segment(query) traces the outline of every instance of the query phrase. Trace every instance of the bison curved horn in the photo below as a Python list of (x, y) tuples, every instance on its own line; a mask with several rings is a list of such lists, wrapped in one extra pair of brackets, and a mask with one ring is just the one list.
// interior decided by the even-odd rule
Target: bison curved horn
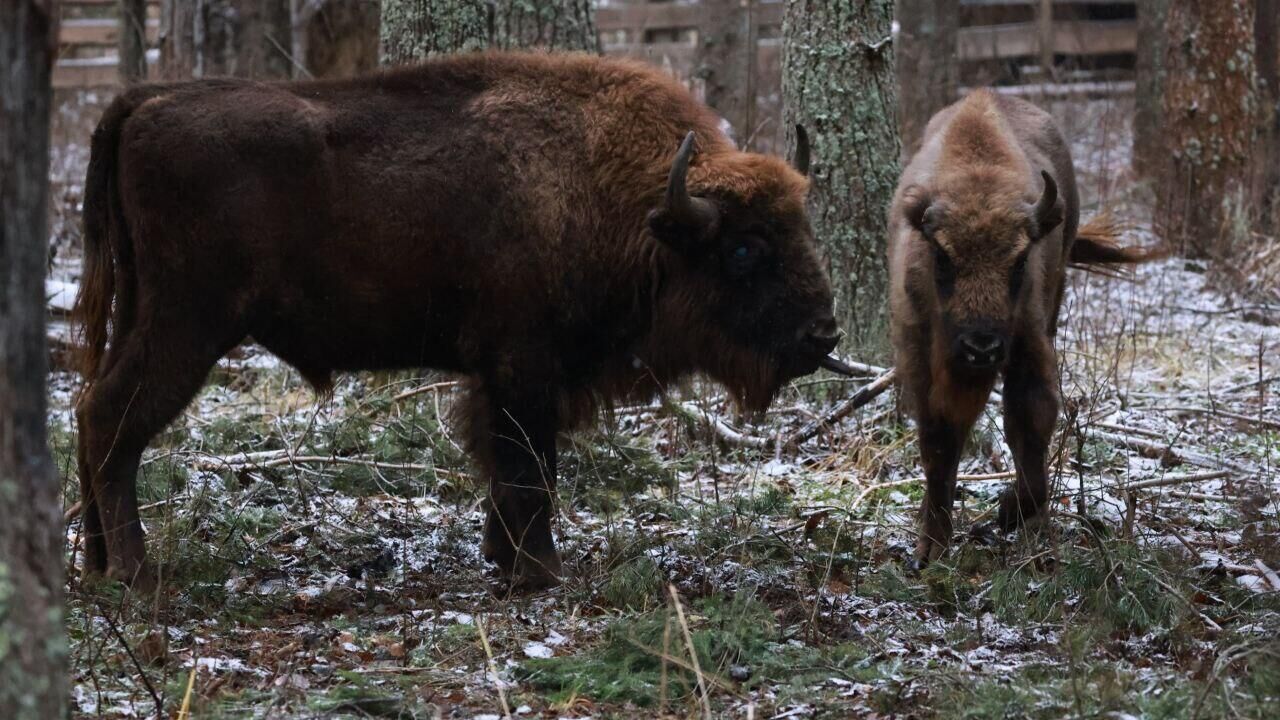
[(1062, 210), (1058, 203), (1058, 191), (1056, 183), (1048, 172), (1041, 171), (1044, 184), (1043, 194), (1032, 211), (1032, 216), (1035, 220), (1039, 237), (1043, 237), (1053, 230), (1063, 219)]
[(693, 152), (695, 133), (691, 131), (685, 137), (675, 157), (669, 174), (665, 202), (665, 210), (669, 221), (685, 228), (695, 228), (701, 233), (706, 234), (718, 223), (719, 213), (714, 203), (703, 198), (689, 196), (686, 181), (689, 163)]
[(796, 124), (795, 128), (796, 134), (796, 150), (793, 163), (796, 170), (803, 175), (808, 176), (810, 163), (810, 145), (807, 133), (802, 124)]

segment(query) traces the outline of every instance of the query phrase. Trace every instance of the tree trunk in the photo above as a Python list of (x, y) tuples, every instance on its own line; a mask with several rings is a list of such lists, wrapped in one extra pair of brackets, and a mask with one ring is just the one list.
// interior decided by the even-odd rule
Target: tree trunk
[(557, 51), (576, 51), (599, 52), (599, 41), (595, 26), (592, 0), (382, 0), (382, 57), (385, 64), (398, 64), (424, 59), (436, 54), (494, 48), (507, 49), (534, 48)]
[(1191, 255), (1224, 258), (1234, 253), (1236, 241), (1247, 236), (1247, 222), (1253, 203), (1249, 174), (1260, 127), (1261, 105), (1253, 63), (1255, 0), (1214, 1), (1200, 0), (1177, 0), (1170, 5), (1166, 28), (1165, 76), (1162, 102), (1167, 173), (1161, 174), (1157, 191), (1157, 216), (1165, 225), (1167, 239)]
[(0, 96), (0, 256), (0, 500), (6, 511), (0, 526), (0, 707), (6, 717), (35, 720), (66, 717), (66, 643), (63, 631), (62, 523), (55, 475), (46, 442), (46, 359), (44, 284), (51, 86), (51, 69), (56, 47), (57, 4), (47, 0), (8, 0), (0, 4)]
[(1257, 174), (1259, 206), (1258, 213), (1261, 231), (1273, 235), (1280, 232), (1280, 0), (1257, 0), (1257, 13), (1255, 23), (1255, 40), (1258, 76), (1263, 104), (1264, 139), (1257, 157)]
[(292, 42), (291, 33), (290, 0), (164, 0), (162, 7), (160, 46), (161, 54), (161, 76), (167, 80), (225, 76), (269, 79), (291, 77), (294, 63), (290, 55)]
[(383, 64), (402, 64), (428, 58), (436, 54), (479, 50), (489, 46), (489, 19), (488, 8), (483, 0), (381, 0), (381, 55)]
[(370, 71), (377, 67), (379, 54), (379, 4), (377, 0), (290, 0), (292, 31), (292, 53), (296, 64), (294, 76), (324, 78), (349, 77)]
[(1134, 171), (1141, 177), (1151, 178), (1167, 164), (1163, 139), (1163, 117), (1162, 102), (1165, 71), (1166, 32), (1165, 27), (1170, 0), (1144, 0), (1137, 4), (1137, 37), (1141, 38), (1136, 50), (1135, 77), (1135, 111), (1133, 121), (1133, 138), (1132, 163)]
[(812, 144), (810, 204), (814, 230), (825, 251), (836, 299), (837, 319), (850, 337), (847, 347), (856, 348), (870, 359), (887, 356), (886, 328), (887, 320), (886, 214), (898, 178), (900, 149), (895, 112), (897, 107), (891, 27), (893, 0), (788, 0), (784, 23), (783, 95), (789, 147), (794, 147), (794, 125), (804, 125)]
[(959, 0), (897, 0), (898, 33), (895, 46), (899, 100), (899, 125), (905, 158), (913, 155), (931, 116), (955, 99), (957, 88), (957, 32), (959, 17)]
[(146, 0), (118, 0), (118, 12), (120, 27), (118, 43), (118, 65), (122, 83), (127, 86), (146, 79), (147, 73), (146, 51), (147, 47), (146, 22)]
[(699, 31), (699, 47), (693, 75), (704, 81), (706, 103), (730, 124), (736, 142), (741, 146), (752, 136), (750, 103), (755, 99), (747, 94), (751, 81), (754, 44), (750, 32), (750, 5), (742, 0), (703, 0), (703, 23)]
[(594, 20), (593, 0), (500, 0), (492, 3), (494, 16), (492, 46), (505, 49), (526, 48), (537, 48), (555, 51), (583, 51), (598, 54), (601, 50)]

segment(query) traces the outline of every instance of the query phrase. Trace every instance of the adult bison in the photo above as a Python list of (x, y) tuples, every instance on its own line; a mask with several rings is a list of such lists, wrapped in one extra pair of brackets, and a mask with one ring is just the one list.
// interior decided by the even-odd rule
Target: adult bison
[(778, 159), (737, 151), (718, 129), (717, 119), (674, 81), (639, 64), (582, 56), (488, 54), (451, 57), (355, 80), (274, 84), (228, 80), (145, 86), (126, 91), (110, 105), (94, 134), (85, 199), (85, 270), (77, 311), (85, 337), (81, 369), (88, 382), (77, 407), (86, 571), (150, 585), (135, 493), (136, 466), (147, 443), (189, 403), (220, 356), (250, 336), (324, 391), (334, 371), (430, 367), (471, 377), (464, 415), (470, 448), (491, 489), (483, 552), (519, 582), (553, 583), (562, 569), (552, 538), (557, 432), (589, 419), (597, 407), (622, 397), (650, 397), (681, 376), (699, 372), (722, 383), (747, 407), (764, 408), (783, 382), (826, 364), (838, 338), (830, 290), (804, 211), (807, 179)]
[(1138, 249), (1120, 247), (1111, 224), (1099, 220), (1078, 228), (1079, 206), (1072, 162), (1065, 141), (1049, 115), (1027, 102), (981, 89), (932, 117), (920, 150), (904, 171), (890, 211), (891, 328), (899, 375), (910, 410), (917, 420), (926, 484), (914, 561), (918, 566), (938, 558), (950, 543), (952, 532), (951, 512), (960, 452), (999, 375), (1003, 374), (1004, 426), (1017, 470), (1016, 482), (1001, 497), (996, 524), (1008, 531), (1041, 512), (1048, 498), (1047, 452), (1058, 411), (1058, 376), (1053, 341), (1063, 294), (1066, 264), (1098, 265), (1141, 262), (1153, 255)]

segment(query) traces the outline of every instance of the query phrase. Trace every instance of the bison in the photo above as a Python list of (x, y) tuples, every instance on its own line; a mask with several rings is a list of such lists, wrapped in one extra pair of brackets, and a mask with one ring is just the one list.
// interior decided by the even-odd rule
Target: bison
[(929, 123), (920, 149), (904, 170), (889, 212), (889, 241), (891, 333), (906, 408), (916, 420), (926, 485), (913, 564), (918, 567), (938, 558), (950, 543), (956, 475), (962, 448), (998, 377), (1003, 375), (1004, 427), (1016, 466), (1016, 480), (1000, 498), (996, 527), (1007, 532), (1042, 512), (1048, 497), (1047, 452), (1059, 409), (1057, 368), (1054, 341), (1068, 263), (1090, 266), (1142, 262), (1155, 254), (1120, 245), (1113, 225), (1101, 218), (1079, 228), (1079, 204), (1072, 162), (1065, 141), (1049, 115), (1028, 102), (981, 89), (936, 114)]
[(830, 287), (805, 213), (807, 145), (798, 152), (799, 171), (778, 158), (738, 151), (718, 128), (718, 119), (672, 79), (636, 63), (592, 57), (494, 53), (448, 57), (359, 79), (271, 84), (227, 79), (143, 86), (125, 91), (108, 107), (93, 136), (85, 199), (85, 262), (76, 315), (84, 333), (81, 369), (86, 383), (76, 406), (85, 570), (151, 587), (135, 493), (135, 475), (144, 447), (190, 402), (222, 355), (249, 337), (293, 367), (322, 393), (338, 371), (429, 367), (469, 377), (462, 419), (473, 457), (490, 486), (482, 551), (517, 583), (553, 584), (562, 572), (552, 533), (557, 431), (582, 424), (613, 401), (651, 397), (684, 375), (701, 374), (722, 383), (746, 408), (764, 408), (785, 381), (839, 363), (828, 356), (839, 340)]

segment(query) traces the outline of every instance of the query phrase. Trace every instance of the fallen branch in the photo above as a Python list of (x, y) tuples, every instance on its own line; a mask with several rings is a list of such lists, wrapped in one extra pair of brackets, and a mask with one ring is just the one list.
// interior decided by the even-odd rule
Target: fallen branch
[(702, 410), (691, 402), (681, 403), (680, 408), (686, 413), (692, 416), (701, 418), (719, 438), (731, 445), (759, 449), (768, 449), (771, 445), (770, 439), (745, 434), (731, 427), (718, 416), (706, 411)]
[(815, 436), (823, 429), (840, 421), (858, 409), (869, 403), (894, 384), (896, 372), (893, 368), (886, 370), (870, 383), (860, 388), (847, 400), (826, 416), (816, 421), (807, 424), (788, 438), (785, 442), (786, 447), (793, 449)]
[(399, 393), (392, 398), (393, 404), (418, 395), (454, 387), (460, 384), (460, 381), (445, 381), (428, 384)]
[(1186, 412), (1204, 414), (1223, 417), (1275, 429), (1280, 429), (1280, 421), (1257, 417), (1253, 417), (1239, 413), (1213, 408), (1186, 406), (1176, 406), (1174, 407), (1158, 407), (1149, 409), (1164, 412)]
[(1086, 432), (1090, 437), (1134, 450), (1144, 457), (1160, 460), (1166, 466), (1184, 463), (1210, 468), (1227, 468), (1241, 473), (1252, 474), (1255, 470), (1227, 460), (1213, 458), (1198, 452), (1187, 450), (1176, 451), (1169, 445), (1114, 432), (1105, 432), (1091, 429)]
[(1276, 572), (1272, 570), (1260, 559), (1256, 559), (1254, 563), (1255, 567), (1261, 572), (1266, 579), (1277, 592), (1280, 592), (1280, 576)]

